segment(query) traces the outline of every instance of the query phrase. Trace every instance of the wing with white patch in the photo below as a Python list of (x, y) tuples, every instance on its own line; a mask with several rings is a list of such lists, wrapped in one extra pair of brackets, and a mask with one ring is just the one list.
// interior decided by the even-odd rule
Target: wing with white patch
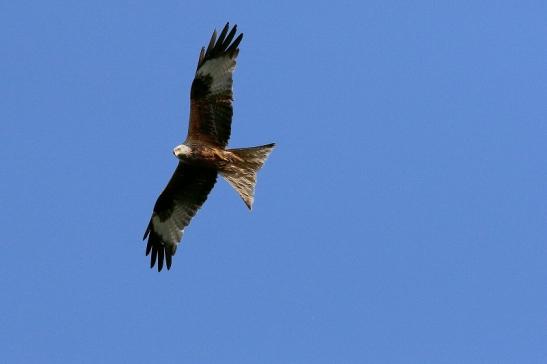
[(168, 270), (171, 266), (172, 258), (181, 239), (185, 227), (189, 224), (191, 219), (206, 200), (209, 193), (215, 184), (218, 172), (214, 169), (186, 164), (179, 162), (178, 166), (166, 187), (156, 202), (150, 222), (145, 232), (143, 240), (148, 237), (148, 243), (146, 249), (147, 257), (151, 252), (151, 269), (158, 261), (158, 271), (162, 271), (164, 259)]
[(236, 59), (239, 52), (238, 46), (242, 39), (243, 33), (233, 40), (237, 30), (237, 24), (229, 32), (229, 24), (226, 24), (217, 39), (216, 29), (206, 50), (202, 48), (200, 54), (196, 74), (191, 87), (191, 106), (188, 139), (192, 141), (201, 141), (225, 148), (230, 137), (233, 112), (233, 95), (232, 88), (233, 82), (232, 75), (236, 65)]

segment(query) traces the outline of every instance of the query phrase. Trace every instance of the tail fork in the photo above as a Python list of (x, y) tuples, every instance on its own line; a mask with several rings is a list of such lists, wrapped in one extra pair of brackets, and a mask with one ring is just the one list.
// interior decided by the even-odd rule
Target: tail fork
[(274, 143), (271, 144), (247, 148), (231, 149), (227, 150), (236, 156), (233, 162), (223, 168), (220, 172), (227, 182), (236, 190), (247, 206), (251, 211), (253, 202), (256, 182), (256, 177), (258, 170), (262, 167), (275, 145)]

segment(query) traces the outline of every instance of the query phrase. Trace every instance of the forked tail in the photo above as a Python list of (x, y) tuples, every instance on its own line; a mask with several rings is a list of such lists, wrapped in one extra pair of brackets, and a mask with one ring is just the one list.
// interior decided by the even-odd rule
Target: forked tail
[(227, 181), (239, 194), (249, 209), (252, 209), (256, 182), (256, 177), (258, 170), (262, 167), (275, 145), (274, 143), (265, 145), (247, 148), (233, 149), (227, 150), (235, 155), (234, 161), (220, 170), (221, 174)]

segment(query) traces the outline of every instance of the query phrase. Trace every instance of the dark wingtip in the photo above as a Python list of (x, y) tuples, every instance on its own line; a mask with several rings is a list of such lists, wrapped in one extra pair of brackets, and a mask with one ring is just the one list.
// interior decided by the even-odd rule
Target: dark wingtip
[(223, 29), (218, 37), (215, 47), (215, 51), (221, 50), (222, 47), (224, 43), (226, 35), (227, 35), (229, 28), (229, 23), (227, 22)]
[(206, 61), (226, 54), (232, 57), (237, 57), (239, 44), (243, 37), (243, 33), (240, 33), (238, 37), (232, 42), (237, 31), (237, 24), (234, 24), (230, 31), (230, 24), (228, 21), (219, 34), (214, 30), (204, 54), (200, 53), (197, 69), (199, 69)]
[(156, 262), (157, 256), (157, 249), (156, 245), (153, 245), (152, 248), (151, 255), (151, 259), (150, 268), (153, 268)]
[(224, 41), (224, 48), (228, 47), (228, 46), (232, 41), (237, 31), (237, 25), (234, 25), (234, 26)]
[(166, 264), (167, 270), (170, 270), (172, 263), (172, 254), (171, 256), (170, 252), (166, 252)]
[(161, 272), (162, 268), (163, 268), (164, 256), (165, 249), (164, 246), (160, 246), (158, 252), (158, 272)]
[(206, 55), (212, 51), (215, 45), (216, 40), (217, 36), (217, 32), (215, 28), (212, 35), (208, 46), (206, 51)]
[(175, 254), (177, 246), (176, 245), (172, 245), (162, 242), (160, 236), (156, 234), (152, 227), (150, 231), (145, 253), (146, 253), (146, 256), (150, 256), (150, 268), (153, 269), (157, 262), (157, 269), (160, 273), (165, 265), (169, 271), (171, 267), (172, 263), (172, 256)]
[(200, 51), (200, 53), (198, 57), (198, 63), (197, 68), (200, 68), (199, 67), (202, 63), (205, 56), (205, 47), (202, 47)]
[(243, 38), (243, 33), (240, 33), (234, 41), (226, 51), (226, 53), (235, 53), (237, 50), (237, 46), (238, 48), (239, 44)]

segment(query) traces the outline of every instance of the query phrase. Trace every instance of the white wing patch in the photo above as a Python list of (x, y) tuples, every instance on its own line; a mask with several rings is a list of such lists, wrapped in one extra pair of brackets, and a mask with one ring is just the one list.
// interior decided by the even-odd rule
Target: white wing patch
[(168, 243), (166, 244), (177, 246), (181, 239), (183, 234), (184, 230), (180, 228), (176, 225), (174, 216), (172, 216), (168, 219), (162, 222), (158, 216), (154, 215), (152, 219), (154, 230), (161, 238), (162, 241)]
[(202, 76), (209, 75), (212, 79), (212, 83), (210, 87), (210, 90), (212, 94), (220, 93), (232, 88), (233, 81), (232, 80), (232, 74), (235, 68), (236, 64), (235, 58), (232, 58), (228, 56), (208, 60), (202, 65), (197, 73), (197, 76)]

